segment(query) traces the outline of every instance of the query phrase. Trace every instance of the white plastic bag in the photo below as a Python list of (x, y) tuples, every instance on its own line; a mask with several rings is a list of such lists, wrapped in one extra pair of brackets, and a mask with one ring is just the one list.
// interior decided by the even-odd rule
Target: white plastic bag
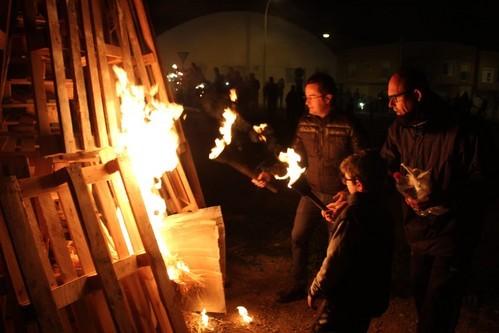
[[(396, 177), (396, 186), (398, 191), (405, 197), (409, 197), (418, 201), (421, 202), (428, 200), (431, 192), (431, 170), (422, 171), (421, 169), (408, 167), (401, 162), (401, 172)], [(437, 215), (441, 215), (447, 212), (449, 210), (442, 206), (434, 206), (423, 210), (415, 210), (415, 213), (420, 216)]]

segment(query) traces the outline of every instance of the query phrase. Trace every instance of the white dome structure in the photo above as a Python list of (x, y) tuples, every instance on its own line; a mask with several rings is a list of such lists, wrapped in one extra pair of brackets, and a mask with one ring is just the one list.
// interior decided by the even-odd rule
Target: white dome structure
[(194, 62), (203, 72), (208, 80), (213, 80), (213, 67), (218, 67), (225, 74), (230, 66), (244, 75), (253, 72), (263, 86), (262, 78), (264, 65), (266, 79), (271, 75), (277, 80), (283, 77), (287, 86), (294, 84), (294, 68), (301, 68), (305, 69), (305, 78), (317, 70), (325, 71), (334, 76), (336, 72), (336, 55), (324, 43), (320, 38), (294, 24), (274, 16), (268, 16), (266, 47), (266, 57), (264, 61), (264, 15), (252, 12), (224, 12), (203, 16), (186, 22), (160, 34), (157, 38), (158, 49), (165, 69), (175, 63), (180, 66), (190, 67)]

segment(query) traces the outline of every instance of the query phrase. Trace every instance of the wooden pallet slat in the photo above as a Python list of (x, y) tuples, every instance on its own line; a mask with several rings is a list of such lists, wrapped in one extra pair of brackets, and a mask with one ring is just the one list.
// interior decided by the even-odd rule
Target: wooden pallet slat
[(86, 50), (86, 71), (87, 69), (90, 85), (90, 92), (97, 131), (97, 140), (96, 144), (100, 147), (105, 147), (109, 145), (108, 135), (107, 133), (105, 117), (98, 71), (98, 63), (95, 51), (95, 45), (92, 30), (91, 15), (88, 0), (80, 0), (81, 12), (83, 28), (83, 32)]
[(117, 137), (119, 126), (118, 128), (117, 116), (119, 111), (119, 107), (116, 103), (117, 99), (116, 98), (114, 81), (112, 77), (106, 55), (106, 44), (104, 36), (102, 23), (101, 2), (95, 1), (91, 1), (91, 12), (93, 16), (93, 24), (95, 43), (99, 70), (101, 82), (101, 93), (104, 100), (106, 121), (108, 126), (109, 142), (111, 145), (116, 144)]
[(66, 77), (64, 69), (65, 68), (63, 55), (61, 35), (57, 10), (56, 0), (45, 0), (49, 30), (51, 49), (51, 53), (54, 75), (56, 86), (56, 93), (57, 97), (59, 114), (62, 130), (65, 148), (66, 152), (76, 152), (76, 145), (72, 122), (69, 100), (65, 86)]
[(66, 0), (66, 8), (69, 28), (70, 46), (72, 65), (71, 67), (76, 89), (75, 89), (78, 106), (78, 112), (80, 127), (81, 127), (82, 147), (85, 151), (94, 148), (94, 142), (90, 125), (90, 119), (87, 101), (87, 97), (82, 65), (80, 59), (81, 55), (80, 38), (78, 24), (78, 16), (76, 10), (76, 0)]

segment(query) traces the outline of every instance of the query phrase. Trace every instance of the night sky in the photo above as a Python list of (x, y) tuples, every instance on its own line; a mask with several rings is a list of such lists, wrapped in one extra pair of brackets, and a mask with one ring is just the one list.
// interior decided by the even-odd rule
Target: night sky
[[(358, 0), (321, 0), (317, 1), (305, 0), (271, 0), (269, 15), (282, 17), (318, 35), (328, 31), (333, 37), (327, 42), (332, 49), (339, 50), (352, 47), (408, 41), (435, 41), (458, 42), (488, 49), (499, 50), (499, 36), (497, 26), (499, 15), (499, 1), (492, 0), (480, 1), (446, 1), (384, 0), (380, 1)], [(174, 1), (154, 0), (147, 0), (156, 34), (194, 18), (216, 12), (244, 10), (263, 13), (267, 0), (245, 1), (235, 1), (221, 0), (217, 1), (195, 0)]]

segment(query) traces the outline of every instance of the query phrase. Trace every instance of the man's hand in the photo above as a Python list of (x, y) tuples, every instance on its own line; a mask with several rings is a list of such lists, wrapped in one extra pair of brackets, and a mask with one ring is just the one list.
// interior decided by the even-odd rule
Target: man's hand
[(307, 297), (307, 303), (308, 307), (314, 310), (318, 309), (317, 308), (317, 298), (314, 297), (309, 294)]
[(408, 196), (405, 196), (404, 198), (407, 205), (409, 205), (413, 210), (418, 211), (424, 210), (430, 207), (430, 202), (428, 199), (422, 200), (416, 199), (412, 197)]
[(271, 181), (273, 177), (270, 173), (263, 171), (257, 177), (252, 179), (252, 183), (256, 185), (257, 187), (264, 188), (266, 187), (267, 183)]

